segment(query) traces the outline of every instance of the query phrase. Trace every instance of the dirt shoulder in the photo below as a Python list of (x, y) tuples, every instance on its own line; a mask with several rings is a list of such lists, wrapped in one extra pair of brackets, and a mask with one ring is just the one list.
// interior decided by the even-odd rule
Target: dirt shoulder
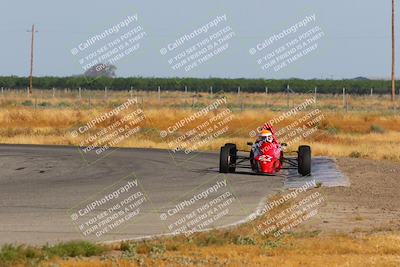
[(320, 192), (325, 200), (318, 211), (318, 215), (305, 224), (301, 226), (299, 230), (320, 230), (324, 233), (347, 233), (365, 231), (391, 231), (400, 229), (400, 164), (388, 161), (377, 161), (364, 159), (346, 158), (339, 158), (337, 162), (340, 169), (350, 180), (352, 186), (348, 187), (320, 188)]

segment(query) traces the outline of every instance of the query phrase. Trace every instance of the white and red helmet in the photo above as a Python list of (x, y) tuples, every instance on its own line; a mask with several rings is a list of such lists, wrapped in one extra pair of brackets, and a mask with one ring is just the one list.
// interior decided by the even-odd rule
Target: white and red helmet
[(265, 142), (273, 143), (271, 142), (273, 142), (273, 136), (271, 132), (272, 131), (266, 130), (264, 128), (264, 131), (263, 129), (259, 135), (259, 139)]

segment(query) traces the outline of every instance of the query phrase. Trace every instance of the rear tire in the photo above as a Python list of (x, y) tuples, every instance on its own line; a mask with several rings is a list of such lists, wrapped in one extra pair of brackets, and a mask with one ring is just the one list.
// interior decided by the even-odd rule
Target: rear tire
[(220, 164), (219, 169), (220, 173), (224, 173), (235, 172), (236, 167), (234, 166), (229, 166), (236, 163), (237, 153), (237, 149), (235, 144), (226, 144), (225, 146), (221, 147), (220, 154)]
[(250, 154), (250, 162), (252, 170), (255, 171), (256, 169), (254, 157), (254, 154), (253, 149), (251, 149)]
[(298, 153), (298, 171), (302, 176), (306, 176), (311, 174), (311, 150), (310, 146), (299, 146)]

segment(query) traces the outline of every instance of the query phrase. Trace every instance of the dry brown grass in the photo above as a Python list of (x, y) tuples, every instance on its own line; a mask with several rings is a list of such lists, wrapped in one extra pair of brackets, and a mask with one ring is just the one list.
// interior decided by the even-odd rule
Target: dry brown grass
[[(74, 139), (70, 136), (70, 132), (77, 127), (84, 124), (104, 112), (124, 102), (130, 96), (130, 92), (108, 92), (108, 98), (104, 99), (104, 93), (99, 91), (91, 92), (89, 102), (89, 92), (83, 92), (82, 99), (77, 99), (76, 92), (57, 92), (56, 97), (52, 97), (51, 92), (41, 92), (37, 91), (33, 97), (27, 98), (26, 93), (7, 92), (0, 100), (0, 143), (25, 144), (77, 145), (85, 136)], [(397, 148), (400, 143), (400, 116), (395, 112), (388, 110), (391, 104), (386, 97), (359, 96), (350, 98), (351, 109), (347, 113), (342, 107), (341, 96), (319, 96), (317, 107), (311, 106), (308, 112), (314, 108), (319, 108), (325, 116), (324, 120), (318, 125), (318, 131), (309, 138), (300, 142), (312, 145), (314, 155), (347, 156), (380, 159), (400, 160), (400, 152)], [(198, 95), (174, 92), (164, 93), (160, 102), (157, 93), (136, 92), (132, 95), (138, 98), (139, 106), (143, 108), (148, 119), (143, 126), (147, 130), (145, 134), (137, 134), (117, 146), (130, 147), (168, 148), (167, 144), (161, 139), (157, 133), (194, 112), (200, 107), (209, 104), (222, 95), (215, 94), (211, 96), (203, 93)], [(243, 150), (246, 142), (251, 140), (247, 133), (266, 121), (278, 116), (287, 110), (287, 100), (284, 95), (276, 94), (267, 96), (260, 94), (243, 94), (239, 97), (235, 94), (223, 94), (228, 100), (228, 107), (234, 111), (235, 118), (229, 125), (234, 133), (203, 146), (201, 150), (218, 150), (219, 146), (226, 142), (236, 142)], [(289, 102), (291, 107), (300, 103), (314, 95), (297, 95), (291, 97)], [(292, 117), (277, 125), (277, 128), (283, 127), (295, 121), (301, 114), (296, 117)]]
[(198, 247), (186, 245), (177, 251), (168, 251), (161, 257), (152, 258), (148, 257), (144, 258), (141, 265), (136, 261), (130, 261), (122, 259), (108, 260), (91, 259), (78, 261), (72, 260), (65, 261), (61, 260), (54, 261), (60, 266), (67, 267), (87, 267), (102, 266), (106, 267), (117, 266), (286, 266), (297, 267), (308, 266), (313, 267), (328, 266), (399, 266), (400, 262), (400, 245), (399, 247), (400, 236), (395, 234), (385, 235), (377, 235), (358, 237), (343, 237), (339, 236), (323, 237), (311, 237), (295, 238), (291, 237), (285, 238), (277, 248), (263, 248), (258, 246), (246, 245), (228, 245), (222, 246), (214, 245), (206, 247)]

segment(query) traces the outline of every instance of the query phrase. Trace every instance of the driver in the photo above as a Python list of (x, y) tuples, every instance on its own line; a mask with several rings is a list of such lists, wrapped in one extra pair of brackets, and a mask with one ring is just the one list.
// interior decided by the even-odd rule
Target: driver
[(257, 139), (256, 142), (260, 147), (264, 142), (272, 143), (274, 138), (273, 137), (273, 133), (272, 135), (271, 131), (265, 129), (263, 130), (262, 130)]
[(263, 129), (258, 136), (253, 146), (252, 147), (253, 155), (256, 156), (260, 155), (261, 153), (260, 149), (264, 143), (268, 143), (272, 145), (274, 141), (274, 137), (271, 131), (269, 130)]

